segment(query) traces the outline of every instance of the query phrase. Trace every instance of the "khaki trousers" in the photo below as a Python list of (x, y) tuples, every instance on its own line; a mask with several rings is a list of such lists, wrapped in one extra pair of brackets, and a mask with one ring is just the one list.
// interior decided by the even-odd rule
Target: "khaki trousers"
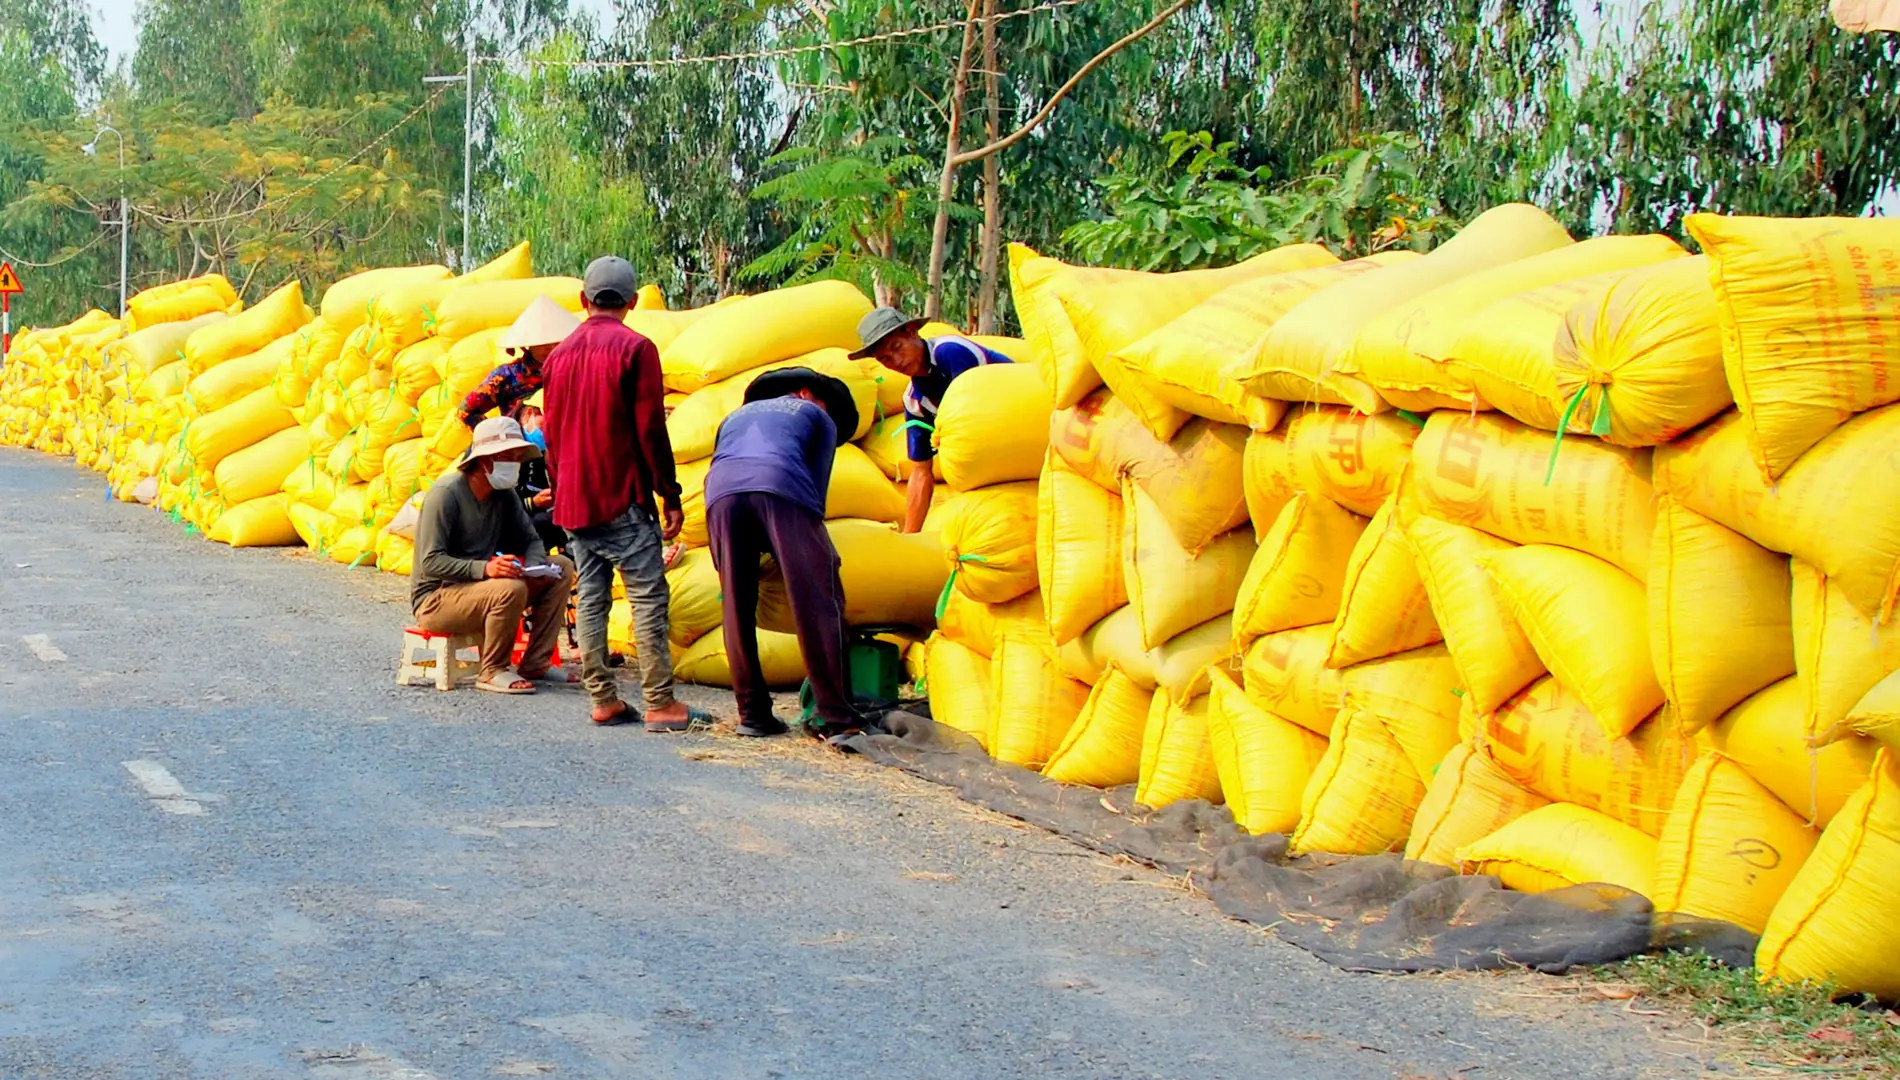
[(481, 637), (481, 678), (488, 678), (508, 669), (523, 614), (531, 615), (531, 633), (521, 661), (521, 668), (537, 674), (549, 668), (565, 621), (565, 609), (576, 579), (575, 567), (565, 556), (551, 556), (549, 562), (563, 569), (560, 579), (493, 579), (443, 586), (425, 597), (416, 613), (417, 624), (430, 632)]

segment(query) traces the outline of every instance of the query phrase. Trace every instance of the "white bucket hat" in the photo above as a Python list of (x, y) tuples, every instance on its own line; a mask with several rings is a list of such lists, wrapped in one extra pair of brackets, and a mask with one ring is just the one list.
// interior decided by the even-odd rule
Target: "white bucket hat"
[(580, 320), (554, 300), (544, 295), (536, 298), (498, 339), (498, 346), (505, 349), (523, 349), (541, 345), (557, 345), (582, 324)]
[(516, 420), (508, 417), (491, 417), (480, 422), (474, 430), (470, 447), (457, 463), (457, 467), (466, 470), (469, 465), (480, 459), (516, 449), (525, 449), (530, 452), (529, 460), (537, 459), (543, 456), (539, 448), (525, 439), (521, 426)]

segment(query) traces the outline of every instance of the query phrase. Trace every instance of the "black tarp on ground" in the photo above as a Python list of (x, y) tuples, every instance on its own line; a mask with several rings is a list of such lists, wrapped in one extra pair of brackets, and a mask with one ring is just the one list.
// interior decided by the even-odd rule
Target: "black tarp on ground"
[(1593, 883), (1536, 895), (1506, 891), (1494, 877), (1458, 875), (1449, 868), (1404, 859), (1396, 854), (1367, 857), (1289, 856), (1284, 835), (1249, 836), (1238, 829), (1226, 809), (1196, 799), (1154, 810), (1136, 805), (1132, 786), (1105, 791), (1057, 784), (1032, 771), (992, 761), (971, 738), (906, 712), (887, 716), (888, 732), (855, 739), (852, 747), (870, 759), (956, 789), (963, 799), (1038, 826), (1105, 854), (1124, 855), (1171, 873), (1188, 875), (1226, 915), (1272, 928), (1276, 935), (1343, 969), (1389, 973), (1522, 967), (1553, 973), (1669, 949), (1698, 949), (1734, 967), (1751, 966), (1757, 936), (1726, 922), (1655, 913), (1647, 898), (1621, 887)]

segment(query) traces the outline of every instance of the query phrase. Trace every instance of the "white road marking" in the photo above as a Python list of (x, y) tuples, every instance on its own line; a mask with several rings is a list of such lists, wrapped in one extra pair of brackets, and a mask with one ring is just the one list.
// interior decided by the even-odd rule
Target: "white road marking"
[(196, 797), (189, 795), (174, 775), (163, 765), (155, 761), (140, 759), (121, 763), (159, 809), (168, 813), (185, 816), (202, 816), (207, 812)]
[(312, 1077), (322, 1080), (439, 1080), (435, 1075), (412, 1065), (400, 1058), (384, 1055), (366, 1047), (354, 1047), (342, 1052), (311, 1052), (304, 1055)]
[(64, 652), (52, 644), (48, 635), (42, 634), (23, 635), (21, 640), (38, 659), (47, 663), (65, 662), (68, 658)]

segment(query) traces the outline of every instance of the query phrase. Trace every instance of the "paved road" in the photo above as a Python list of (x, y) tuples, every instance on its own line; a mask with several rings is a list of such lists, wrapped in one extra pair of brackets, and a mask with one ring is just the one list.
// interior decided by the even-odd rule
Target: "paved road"
[(0, 448), (0, 959), (0, 1077), (417, 1080), (512, 1076), (679, 1078), (1377, 1077), (1686, 1076), (1702, 1072), (1695, 1054), (1608, 1005), (1554, 1008), (1525, 977), (1384, 978), (1338, 973), (1169, 882), (970, 807), (926, 783), (801, 744), (590, 729), (581, 698), (563, 691), (526, 699), (393, 686), (404, 582), (292, 552), (233, 551), (187, 535), (152, 511), (103, 501), (101, 480), (62, 461)]

